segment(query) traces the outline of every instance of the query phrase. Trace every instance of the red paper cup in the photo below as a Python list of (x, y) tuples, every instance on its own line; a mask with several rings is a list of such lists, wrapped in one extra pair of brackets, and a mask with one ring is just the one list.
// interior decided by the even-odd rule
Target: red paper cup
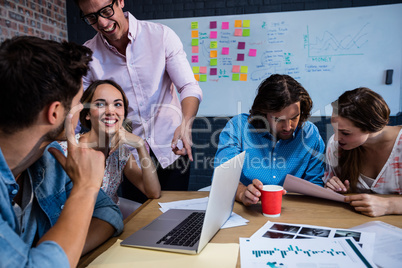
[(264, 185), (262, 190), (261, 192), (261, 196), (262, 212), (264, 216), (269, 217), (279, 217), (281, 212), (282, 197), (283, 193), (283, 188), (282, 186), (274, 185)]

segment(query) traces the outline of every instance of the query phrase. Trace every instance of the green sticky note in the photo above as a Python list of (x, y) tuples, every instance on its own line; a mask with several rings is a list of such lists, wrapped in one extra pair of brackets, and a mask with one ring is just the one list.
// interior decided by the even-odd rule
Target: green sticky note
[(212, 41), (211, 40), (210, 45), (211, 50), (213, 48), (217, 48), (218, 46), (218, 45), (217, 41)]
[(250, 27), (250, 20), (243, 20), (243, 27)]
[(192, 46), (198, 46), (198, 39), (192, 39), (192, 43), (191, 41)]
[(198, 66), (193, 66), (192, 69), (194, 74), (199, 73), (200, 69), (200, 67)]
[(240, 71), (242, 73), (247, 73), (248, 71), (248, 66), (241, 66)]
[(250, 36), (250, 29), (243, 29), (243, 31), (242, 35), (245, 36)]
[(233, 73), (232, 76), (232, 81), (239, 81), (240, 79), (240, 74), (236, 73)]
[(191, 22), (191, 29), (198, 29), (198, 22), (197, 21), (195, 22)]
[(201, 74), (200, 77), (200, 81), (202, 82), (206, 82), (207, 80), (207, 75), (205, 74)]
[(210, 62), (211, 67), (212, 66), (216, 66), (217, 64), (217, 59), (211, 59)]

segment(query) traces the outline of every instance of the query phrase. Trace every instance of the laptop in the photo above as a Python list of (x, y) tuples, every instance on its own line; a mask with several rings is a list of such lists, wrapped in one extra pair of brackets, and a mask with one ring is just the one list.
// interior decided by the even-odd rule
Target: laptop
[[(149, 224), (136, 232), (126, 239), (121, 242), (121, 246), (137, 247), (182, 253), (191, 254), (198, 254), (214, 236), (231, 215), (235, 199), (235, 195), (239, 182), (245, 155), (244, 151), (228, 161), (215, 168), (206, 210), (197, 210), (171, 209), (162, 214)], [(191, 228), (181, 234), (175, 234), (184, 226)]]

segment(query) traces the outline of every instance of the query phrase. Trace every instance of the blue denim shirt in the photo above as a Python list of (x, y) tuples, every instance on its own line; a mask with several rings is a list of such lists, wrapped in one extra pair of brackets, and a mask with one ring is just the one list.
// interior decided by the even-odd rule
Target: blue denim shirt
[[(12, 201), (19, 189), (14, 177), (9, 168), (0, 149), (0, 267), (70, 267), (68, 259), (62, 248), (56, 243), (52, 241), (46, 241), (37, 246), (25, 243), (20, 236), (20, 228), (12, 206)], [(34, 196), (33, 210), (36, 214), (35, 218), (38, 228), (35, 235), (40, 238), (56, 223), (73, 186), (72, 182), (56, 159), (45, 149), (43, 156), (30, 167), (29, 171), (32, 177)], [(122, 233), (123, 227), (122, 216), (119, 209), (109, 197), (100, 189), (97, 199), (94, 211), (93, 216), (109, 223), (116, 229), (115, 235)], [(56, 142), (49, 145), (62, 151), (61, 147)], [(33, 237), (30, 241), (34, 241)]]
[(232, 118), (227, 124), (220, 134), (218, 148), (216, 153), (214, 162), (215, 166), (227, 161), (242, 151), (246, 151), (244, 163), (240, 180), (245, 185), (249, 185), (253, 179), (258, 179), (264, 184), (283, 185), (286, 175), (289, 174), (302, 178), (318, 185), (323, 186), (322, 178), (324, 173), (325, 145), (320, 135), (316, 126), (310, 122), (305, 122), (302, 127), (296, 128), (292, 138), (285, 140), (278, 140), (267, 131), (257, 131), (252, 125), (248, 123), (248, 114), (241, 114)]

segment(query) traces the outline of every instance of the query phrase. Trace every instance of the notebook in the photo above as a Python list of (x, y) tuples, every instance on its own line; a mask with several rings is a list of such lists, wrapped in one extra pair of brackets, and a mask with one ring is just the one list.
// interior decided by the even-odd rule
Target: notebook
[[(191, 254), (199, 254), (202, 250), (218, 231), (231, 215), (233, 208), (235, 196), (239, 181), (244, 160), (245, 152), (242, 152), (228, 161), (215, 168), (212, 181), (207, 207), (206, 211), (198, 210), (170, 209), (146, 226), (136, 232), (121, 242), (121, 246), (127, 246), (144, 248)], [(191, 229), (185, 234), (178, 235), (176, 240), (171, 231), (176, 232), (178, 227), (183, 227), (182, 221), (191, 221), (189, 226), (198, 230)], [(200, 217), (199, 221), (197, 224), (197, 217)], [(195, 242), (189, 240), (195, 238)]]

